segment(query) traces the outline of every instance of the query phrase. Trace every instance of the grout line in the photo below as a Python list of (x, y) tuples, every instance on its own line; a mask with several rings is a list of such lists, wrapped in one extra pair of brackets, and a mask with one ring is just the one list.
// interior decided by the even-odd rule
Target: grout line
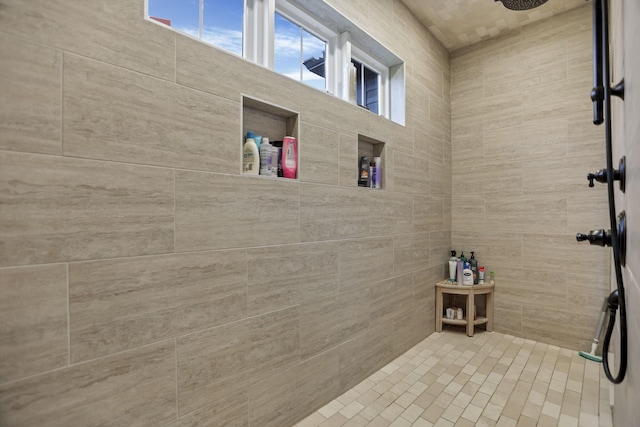
[(173, 182), (174, 186), (173, 191), (173, 199), (174, 203), (173, 210), (173, 251), (172, 251), (175, 255), (176, 251), (176, 241), (177, 237), (176, 222), (176, 205), (177, 195), (176, 191), (177, 181), (177, 174), (175, 168), (173, 171)]
[(179, 408), (178, 375), (178, 366), (177, 337), (175, 337), (174, 340), (174, 346), (175, 368), (175, 385), (176, 407), (176, 419), (178, 419), (179, 415)]
[(67, 366), (71, 366), (71, 350), (70, 327), (70, 294), (69, 287), (70, 289), (69, 281), (70, 283), (69, 276), (69, 263), (66, 263), (66, 287), (67, 293), (66, 297), (67, 319), (67, 345), (68, 349), (67, 362)]
[(60, 156), (64, 156), (64, 71), (65, 67), (64, 64), (64, 60), (65, 52), (60, 49), (60, 56), (61, 60), (60, 69), (61, 74), (60, 77)]

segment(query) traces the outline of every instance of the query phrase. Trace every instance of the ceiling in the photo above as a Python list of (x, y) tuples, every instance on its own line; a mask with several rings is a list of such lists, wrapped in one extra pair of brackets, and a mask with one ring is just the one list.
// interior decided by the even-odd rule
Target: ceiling
[(513, 11), (506, 8), (501, 3), (494, 0), (401, 0), (413, 13), (446, 47), (451, 52), (461, 48), (505, 33), (533, 22), (538, 21), (577, 7), (583, 6), (587, 0), (550, 0), (545, 4), (536, 8), (524, 11)]

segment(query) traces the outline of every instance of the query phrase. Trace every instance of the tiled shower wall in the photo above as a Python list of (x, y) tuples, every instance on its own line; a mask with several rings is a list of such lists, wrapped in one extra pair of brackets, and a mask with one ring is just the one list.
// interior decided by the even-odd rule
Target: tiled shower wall
[(525, 27), (508, 35), (454, 52), (451, 57), (452, 87), (452, 246), (458, 250), (475, 251), (480, 263), (496, 273), (495, 330), (575, 349), (588, 349), (596, 327), (602, 302), (609, 289), (609, 251), (576, 242), (575, 233), (608, 227), (606, 188), (601, 183), (589, 189), (586, 175), (606, 166), (603, 128), (592, 125), (592, 104), (589, 97), (592, 85), (591, 3), (582, 7)]
[[(451, 238), (449, 54), (397, 0), (365, 2), (336, 1), (332, 4), (406, 61), (407, 124), (406, 128), (143, 19), (144, 0), (30, 1), (0, 0), (0, 426), (92, 425), (194, 425), (213, 420), (222, 425), (285, 426), (307, 415), (431, 333), (434, 326), (434, 283), (443, 277)], [(240, 176), (241, 93), (300, 112), (300, 181)], [(357, 187), (357, 133), (386, 143), (386, 190), (374, 191)]]

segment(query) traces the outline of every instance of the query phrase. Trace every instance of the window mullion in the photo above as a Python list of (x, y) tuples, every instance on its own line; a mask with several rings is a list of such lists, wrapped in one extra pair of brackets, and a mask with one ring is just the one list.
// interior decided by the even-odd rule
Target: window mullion
[(204, 0), (199, 0), (199, 38), (203, 40), (203, 31), (204, 11)]

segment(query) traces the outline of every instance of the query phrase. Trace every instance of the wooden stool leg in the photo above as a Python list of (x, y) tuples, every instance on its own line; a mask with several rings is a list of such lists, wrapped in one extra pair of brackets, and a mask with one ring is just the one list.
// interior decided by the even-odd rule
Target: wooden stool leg
[(486, 329), (488, 331), (492, 331), (493, 329), (493, 292), (490, 292), (486, 294), (486, 314), (487, 318)]
[(468, 337), (472, 337), (474, 333), (474, 321), (473, 317), (474, 299), (474, 293), (471, 289), (467, 297), (467, 302), (466, 313), (467, 321), (466, 330)]
[(435, 329), (438, 333), (442, 331), (442, 323), (443, 301), (443, 293), (441, 289), (437, 288), (436, 291), (436, 325)]

